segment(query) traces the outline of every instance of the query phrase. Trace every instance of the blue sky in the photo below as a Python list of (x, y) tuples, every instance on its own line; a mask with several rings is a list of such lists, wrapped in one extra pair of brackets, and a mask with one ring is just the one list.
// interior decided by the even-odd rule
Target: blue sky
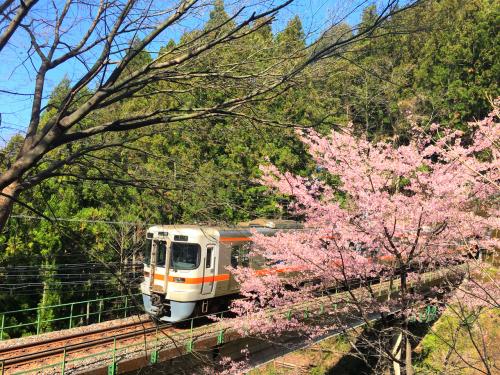
[[(348, 14), (346, 21), (353, 25), (358, 22), (362, 9), (369, 4), (369, 1), (304, 0), (296, 0), (293, 4), (281, 11), (273, 26), (273, 31), (278, 32), (284, 27), (290, 18), (299, 15), (309, 41), (314, 40), (333, 20)], [(24, 94), (30, 94), (34, 88), (35, 73), (32, 65), (37, 66), (40, 62), (35, 58), (31, 61), (26, 59), (30, 43), (27, 35), (21, 33), (14, 36), (11, 43), (0, 53), (0, 90)], [(31, 95), (13, 95), (0, 91), (0, 111), (1, 115), (0, 138), (0, 147), (15, 133), (22, 133), (26, 128), (29, 121), (31, 109)], [(71, 61), (48, 73), (44, 93), (46, 97), (64, 76), (75, 80), (84, 67), (76, 61)], [(153, 48), (165, 44), (171, 37), (176, 41), (185, 30), (202, 27), (209, 12), (205, 11), (198, 16), (184, 21), (156, 44)], [(230, 11), (240, 7), (243, 2), (236, 0), (232, 3), (226, 0), (226, 8)], [(49, 6), (48, 0), (42, 0), (37, 6), (42, 14)], [(71, 30), (69, 36), (77, 37), (84, 32), (75, 26), (75, 30)], [(251, 4), (250, 0), (244, 2)], [(159, 0), (158, 4), (163, 4)]]

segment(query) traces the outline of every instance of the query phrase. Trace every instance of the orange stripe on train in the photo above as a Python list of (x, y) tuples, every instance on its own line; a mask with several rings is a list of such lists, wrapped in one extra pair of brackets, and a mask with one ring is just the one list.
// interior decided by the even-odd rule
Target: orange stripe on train
[(162, 281), (166, 278), (163, 277), (165, 276), (161, 274), (156, 274), (155, 272), (154, 276), (154, 280), (158, 280)]
[(301, 271), (303, 267), (296, 266), (291, 266), (293, 267), (272, 268), (256, 270), (254, 271), (257, 276), (261, 276), (268, 275), (275, 273), (296, 272)]
[[(179, 278), (184, 279), (184, 281), (178, 283), (189, 284), (198, 284), (210, 282), (221, 281), (228, 281), (230, 278), (230, 274), (221, 274), (217, 275), (195, 278), (190, 278), (179, 276), (174, 276), (168, 275), (168, 282), (178, 282), (174, 279)], [(300, 271), (302, 267), (298, 267), (287, 267), (279, 268), (265, 269), (255, 270), (255, 275), (262, 276), (276, 273), (293, 272)], [(155, 280), (164, 281), (164, 275), (160, 274), (155, 274), (154, 277)]]
[(176, 282), (175, 278), (184, 279), (184, 281), (179, 283), (188, 284), (198, 284), (211, 282), (220, 281), (225, 281), (229, 280), (230, 276), (229, 274), (220, 274), (218, 275), (211, 276), (196, 278), (188, 278), (176, 276), (168, 276), (168, 281), (171, 282)]
[(222, 242), (236, 242), (251, 241), (251, 238), (247, 237), (220, 237), (219, 241)]

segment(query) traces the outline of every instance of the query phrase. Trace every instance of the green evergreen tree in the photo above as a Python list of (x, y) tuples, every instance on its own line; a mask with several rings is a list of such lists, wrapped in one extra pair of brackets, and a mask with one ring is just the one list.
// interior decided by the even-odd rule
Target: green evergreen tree
[(474, 118), (478, 119), (484, 117), (491, 108), (488, 98), (494, 98), (500, 95), (498, 80), (500, 76), (500, 38), (498, 38), (498, 25), (500, 21), (500, 5), (497, 1), (481, 0), (466, 1), (462, 0), (449, 0), (441, 2), (435, 2), (433, 18), (439, 22), (428, 36), (420, 52), (420, 56), (415, 74), (415, 88), (424, 98), (426, 112), (434, 114), (434, 121), (449, 121), (451, 125), (462, 124)]

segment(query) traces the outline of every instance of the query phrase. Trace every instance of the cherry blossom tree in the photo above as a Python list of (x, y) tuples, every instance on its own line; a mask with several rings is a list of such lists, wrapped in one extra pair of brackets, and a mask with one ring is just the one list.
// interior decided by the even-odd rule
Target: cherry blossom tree
[[(233, 309), (239, 315), (238, 326), (241, 331), (271, 337), (283, 331), (298, 331), (316, 336), (346, 326), (346, 315), (354, 316), (369, 324), (375, 313), (385, 318), (388, 313), (399, 318), (399, 329), (404, 333), (402, 347), (407, 348), (406, 361), (395, 356), (392, 342), (376, 350), (406, 367), (406, 373), (412, 373), (410, 344), (407, 323), (430, 299), (419, 286), (425, 272), (460, 265), (470, 262), (480, 249), (493, 249), (500, 241), (489, 234), (500, 225), (498, 199), (500, 191), (499, 100), (487, 118), (469, 124), (469, 132), (445, 129), (436, 124), (424, 129), (415, 125), (409, 142), (398, 140), (371, 142), (363, 136), (357, 136), (350, 126), (332, 132), (326, 136), (313, 131), (300, 131), (299, 135), (317, 164), (316, 175), (304, 177), (280, 171), (272, 165), (262, 167), (264, 184), (293, 199), (289, 208), (294, 215), (304, 218), (305, 230), (286, 231), (270, 238), (255, 234), (251, 255), (256, 259), (265, 259), (267, 272), (243, 268), (233, 270), (240, 281), (245, 298), (234, 302)], [(309, 301), (333, 287), (342, 288), (346, 297), (331, 296), (337, 308), (313, 319), (287, 314), (269, 314), (269, 307), (283, 311), (292, 305)], [(498, 308), (500, 295), (498, 283), (481, 284), (468, 281), (461, 294), (482, 286), (480, 293), (469, 292), (468, 298), (472, 304), (485, 303)], [(375, 289), (376, 281), (393, 280), (398, 293), (382, 299)]]

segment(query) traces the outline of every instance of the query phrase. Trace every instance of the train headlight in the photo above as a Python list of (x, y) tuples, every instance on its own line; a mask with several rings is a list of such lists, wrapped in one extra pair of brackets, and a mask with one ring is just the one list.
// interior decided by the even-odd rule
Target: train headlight
[(181, 277), (174, 277), (174, 282), (180, 283), (184, 283), (186, 280), (185, 278)]

